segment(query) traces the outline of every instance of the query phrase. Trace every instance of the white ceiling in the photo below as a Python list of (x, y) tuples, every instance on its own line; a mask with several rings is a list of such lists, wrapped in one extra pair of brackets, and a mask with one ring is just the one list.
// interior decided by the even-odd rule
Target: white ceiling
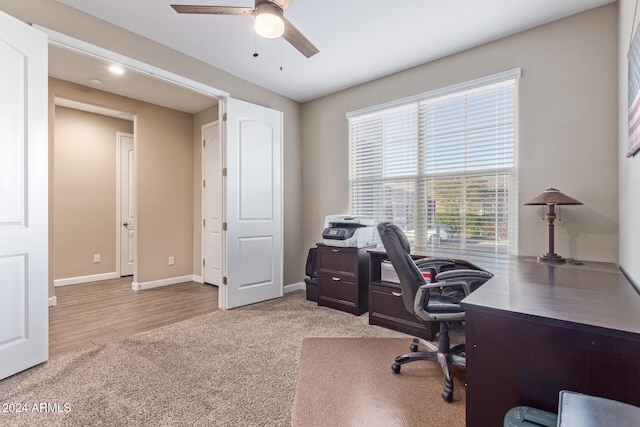
[[(147, 74), (130, 69), (126, 69), (124, 75), (115, 75), (108, 70), (113, 63), (103, 60), (95, 56), (81, 54), (75, 51), (58, 46), (50, 45), (48, 50), (49, 54), (49, 75), (53, 77), (138, 100), (193, 114), (201, 111), (217, 103), (216, 99), (181, 87), (157, 78), (151, 77)], [(59, 102), (56, 104), (72, 107)]]
[[(251, 16), (211, 15), (186, 15), (176, 13), (169, 4), (187, 4), (253, 7), (253, 0), (56, 0), (72, 7), (184, 53), (239, 77), (297, 101), (304, 102), (411, 67), (577, 13), (615, 1), (611, 0), (318, 0), (293, 0), (284, 15), (320, 50), (319, 54), (307, 59), (282, 39), (264, 39), (254, 34)], [(72, 68), (59, 61), (54, 52), (49, 64), (58, 77), (79, 83), (77, 74), (73, 79), (63, 77)], [(92, 76), (82, 76), (85, 85)]]

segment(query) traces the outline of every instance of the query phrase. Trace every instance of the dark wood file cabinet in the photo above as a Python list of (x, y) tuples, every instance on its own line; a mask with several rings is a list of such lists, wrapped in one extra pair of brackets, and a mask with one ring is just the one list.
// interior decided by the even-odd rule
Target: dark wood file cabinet
[(428, 340), (434, 340), (439, 327), (438, 323), (432, 323), (428, 325), (420, 321), (406, 310), (401, 295), (400, 285), (396, 283), (381, 281), (381, 262), (387, 259), (386, 253), (382, 250), (369, 250), (370, 254), (370, 266), (369, 305), (369, 324), (376, 325), (401, 332)]
[(343, 247), (329, 246), (322, 244), (318, 244), (318, 305), (332, 308), (358, 315), (368, 311), (369, 259), (367, 248)]

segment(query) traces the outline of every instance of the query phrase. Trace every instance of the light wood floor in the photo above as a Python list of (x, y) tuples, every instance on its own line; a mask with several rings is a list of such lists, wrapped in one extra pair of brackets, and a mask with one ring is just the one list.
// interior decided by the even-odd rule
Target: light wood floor
[(90, 347), (124, 337), (170, 324), (193, 317), (217, 310), (218, 304), (218, 289), (214, 286), (192, 282), (139, 291), (133, 291), (131, 287), (132, 277), (123, 278), (56, 288), (57, 305), (49, 309), (49, 351), (51, 357), (75, 350)]

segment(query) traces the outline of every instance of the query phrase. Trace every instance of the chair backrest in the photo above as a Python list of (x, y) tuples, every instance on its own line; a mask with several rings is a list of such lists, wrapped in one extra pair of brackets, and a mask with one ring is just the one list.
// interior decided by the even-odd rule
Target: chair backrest
[[(378, 224), (377, 229), (389, 260), (390, 260), (398, 277), (401, 287), (403, 302), (408, 312), (414, 314), (414, 301), (418, 288), (426, 283), (424, 278), (421, 272), (410, 255), (410, 246), (408, 240), (403, 232), (396, 225), (386, 222)], [(424, 301), (425, 307), (429, 301)], [(425, 298), (429, 298), (427, 292)]]

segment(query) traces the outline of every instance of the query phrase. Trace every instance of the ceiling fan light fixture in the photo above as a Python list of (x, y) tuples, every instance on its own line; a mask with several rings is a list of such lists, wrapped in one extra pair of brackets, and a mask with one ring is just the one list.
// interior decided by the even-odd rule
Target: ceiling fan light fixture
[(263, 3), (256, 6), (254, 12), (254, 28), (257, 34), (266, 38), (275, 38), (280, 37), (284, 34), (285, 25), (282, 17), (283, 13), (281, 9), (270, 3)]

